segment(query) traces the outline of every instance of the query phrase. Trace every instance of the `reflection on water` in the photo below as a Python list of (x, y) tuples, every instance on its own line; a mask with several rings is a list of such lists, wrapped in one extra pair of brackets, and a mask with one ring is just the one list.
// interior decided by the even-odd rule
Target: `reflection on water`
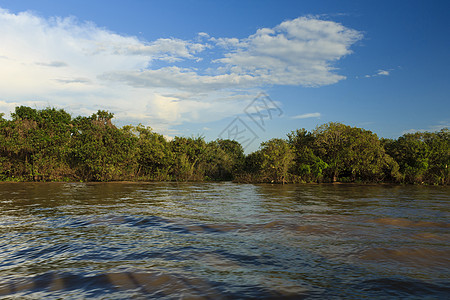
[(223, 183), (99, 183), (11, 184), (0, 184), (0, 297), (35, 298), (110, 298), (114, 299), (145, 298), (173, 299), (178, 298), (218, 299), (273, 298), (383, 298), (389, 297), (444, 298), (449, 295), (449, 188), (443, 187), (331, 185), (254, 185)]
[(426, 221), (413, 221), (403, 218), (380, 218), (372, 221), (379, 224), (406, 227), (441, 227), (446, 228), (450, 227), (450, 224), (446, 223), (441, 223)]

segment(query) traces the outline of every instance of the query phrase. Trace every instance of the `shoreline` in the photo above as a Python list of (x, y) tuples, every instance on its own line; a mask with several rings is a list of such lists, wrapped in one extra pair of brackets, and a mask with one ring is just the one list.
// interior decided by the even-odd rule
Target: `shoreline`
[(282, 186), (305, 185), (321, 185), (330, 186), (328, 185), (343, 186), (421, 186), (446, 187), (449, 185), (434, 185), (428, 184), (406, 183), (378, 182), (380, 183), (349, 182), (324, 182), (320, 183), (314, 182), (292, 183), (277, 183), (245, 182), (223, 181), (134, 181), (124, 180), (120, 181), (51, 181), (0, 181), (0, 185), (5, 184), (76, 184), (86, 184), (90, 185), (109, 184), (163, 184), (161, 183), (179, 184), (218, 183), (246, 184), (272, 186)]

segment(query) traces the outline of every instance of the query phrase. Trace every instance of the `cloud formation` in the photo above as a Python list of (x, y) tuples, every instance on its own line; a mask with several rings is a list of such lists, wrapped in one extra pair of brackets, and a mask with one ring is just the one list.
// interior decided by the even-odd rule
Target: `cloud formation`
[(390, 75), (390, 71), (386, 70), (379, 70), (377, 74), (375, 75), (382, 76), (388, 76)]
[(392, 69), (388, 70), (383, 70), (381, 69), (377, 71), (377, 73), (370, 75), (365, 75), (364, 77), (368, 78), (372, 77), (385, 76), (389, 76), (391, 71), (392, 71)]
[[(74, 18), (42, 18), (28, 11), (16, 14), (0, 8), (0, 88), (2, 92), (0, 108), (3, 112), (18, 104), (39, 106), (48, 105), (66, 108), (77, 114), (89, 114), (100, 108), (111, 110), (125, 122), (142, 122), (164, 127), (190, 121), (202, 122), (216, 120), (239, 113), (255, 95), (254, 91), (271, 85), (319, 86), (333, 84), (344, 79), (333, 66), (335, 62), (350, 54), (352, 45), (363, 37), (361, 33), (335, 22), (312, 17), (301, 17), (283, 22), (272, 28), (262, 28), (246, 38), (215, 38), (202, 31), (192, 40), (183, 40), (175, 38), (161, 38), (154, 41), (145, 41), (136, 37), (117, 34), (89, 22), (81, 22)], [(213, 55), (214, 60), (206, 60)]]
[(227, 45), (234, 47), (234, 50), (226, 54), (224, 58), (216, 60), (225, 64), (231, 72), (244, 75), (252, 74), (259, 79), (259, 83), (267, 84), (317, 86), (333, 84), (346, 77), (334, 73), (331, 63), (351, 53), (350, 46), (363, 37), (358, 31), (347, 28), (338, 23), (316, 19), (311, 17), (300, 17), (282, 23), (274, 28), (261, 28), (253, 35), (239, 42), (228, 39)]
[[(346, 77), (335, 73), (332, 63), (351, 53), (350, 46), (363, 37), (360, 32), (349, 29), (338, 23), (316, 19), (309, 17), (301, 17), (296, 19), (284, 22), (274, 28), (261, 28), (254, 34), (245, 39), (229, 38), (212, 38), (206, 33), (198, 34), (202, 37), (209, 37), (209, 41), (216, 47), (220, 47), (227, 50), (223, 57), (212, 61), (215, 75), (204, 75), (196, 70), (176, 67), (130, 71), (116, 71), (108, 73), (102, 75), (102, 79), (123, 82), (136, 87), (170, 87), (179, 89), (196, 91), (222, 88), (251, 87), (269, 85), (286, 85), (319, 86), (333, 84)], [(203, 47), (197, 46), (200, 50), (214, 47), (208, 44)]]
[(299, 119), (314, 118), (320, 118), (321, 116), (321, 114), (317, 112), (315, 113), (308, 113), (300, 115), (298, 115), (291, 118), (295, 119)]
[(432, 125), (428, 126), (428, 129), (416, 129), (412, 128), (407, 130), (402, 131), (401, 135), (407, 134), (419, 132), (434, 132), (439, 131), (445, 128), (449, 129), (450, 127), (450, 120), (445, 120), (447, 121), (441, 121), (437, 123), (440, 123), (436, 125)]

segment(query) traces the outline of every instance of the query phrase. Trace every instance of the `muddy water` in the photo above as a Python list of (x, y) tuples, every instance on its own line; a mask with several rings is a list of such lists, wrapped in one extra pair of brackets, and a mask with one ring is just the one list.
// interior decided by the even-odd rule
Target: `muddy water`
[(201, 299), (328, 298), (447, 298), (450, 293), (449, 276), (450, 258), (450, 189), (445, 187), (330, 185), (251, 185), (224, 183), (181, 184), (173, 183), (118, 183), (96, 184), (71, 183), (35, 184), (5, 184), (0, 184), (0, 298), (37, 299), (154, 299), (197, 298)]

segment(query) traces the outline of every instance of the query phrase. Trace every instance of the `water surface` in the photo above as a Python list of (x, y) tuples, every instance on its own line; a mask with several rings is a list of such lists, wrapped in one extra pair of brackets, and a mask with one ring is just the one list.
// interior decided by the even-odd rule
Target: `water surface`
[(138, 299), (156, 298), (165, 299), (190, 298), (210, 299), (319, 298), (379, 298), (396, 297), (416, 299), (435, 299), (449, 297), (449, 243), (450, 239), (449, 208), (450, 191), (449, 187), (329, 185), (256, 185), (225, 183), (87, 183), (16, 184), (2, 183), (0, 187), (0, 296), (5, 298)]

